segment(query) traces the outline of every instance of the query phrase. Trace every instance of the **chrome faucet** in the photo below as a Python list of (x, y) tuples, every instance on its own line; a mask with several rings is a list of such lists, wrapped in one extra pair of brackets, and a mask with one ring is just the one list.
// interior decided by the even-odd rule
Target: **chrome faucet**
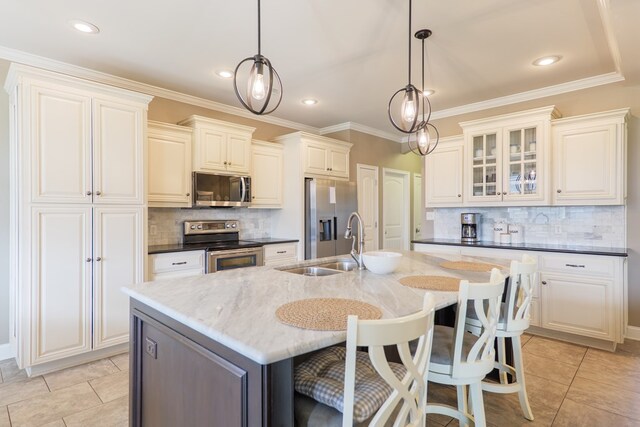
[[(347, 226), (344, 237), (347, 239), (352, 238), (352, 249), (350, 253), (353, 259), (357, 262), (359, 271), (365, 269), (362, 255), (364, 251), (365, 242), (363, 221), (361, 217), (356, 211), (350, 214), (347, 222)], [(358, 235), (359, 241), (358, 250), (356, 250), (356, 238), (352, 232), (352, 221), (354, 217), (358, 220)]]

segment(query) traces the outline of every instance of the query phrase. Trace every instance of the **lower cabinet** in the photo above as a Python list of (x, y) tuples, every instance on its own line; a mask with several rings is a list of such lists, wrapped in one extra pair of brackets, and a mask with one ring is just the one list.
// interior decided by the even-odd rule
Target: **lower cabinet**
[(234, 426), (255, 427), (270, 426), (293, 426), (293, 359), (288, 359), (268, 365), (262, 365), (197, 332), (157, 311), (132, 299), (131, 304), (131, 328), (130, 354), (131, 360), (129, 426)]
[(201, 275), (205, 273), (205, 250), (198, 250), (196, 251), (186, 251), (162, 253), (149, 255), (149, 268), (148, 281), (167, 279), (189, 277)]
[(29, 349), (21, 360), (22, 365), (29, 366), (52, 361), (106, 347), (128, 342), (128, 299), (120, 287), (143, 280), (143, 227), (146, 210), (142, 207), (93, 207), (73, 205), (61, 206), (38, 206), (32, 208), (32, 221), (33, 275), (30, 288), (31, 305), (24, 294), (22, 299), (23, 309), (30, 308), (30, 326), (21, 323), (19, 336), (26, 340)]
[(263, 247), (264, 253), (264, 266), (277, 266), (297, 262), (297, 241), (292, 243), (274, 244), (268, 244)]
[(625, 307), (626, 261), (623, 257), (531, 251), (425, 244), (414, 244), (415, 250), (439, 256), (444, 255), (461, 255), (513, 259), (521, 259), (523, 252), (538, 258), (539, 279), (534, 289), (534, 295), (530, 310), (530, 324), (550, 330), (613, 342), (623, 342), (626, 322)]

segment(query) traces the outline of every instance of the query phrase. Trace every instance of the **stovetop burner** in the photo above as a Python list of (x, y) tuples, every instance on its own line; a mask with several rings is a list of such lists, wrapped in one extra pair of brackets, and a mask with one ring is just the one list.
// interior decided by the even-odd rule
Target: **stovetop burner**
[(205, 247), (210, 251), (214, 251), (260, 247), (264, 245), (260, 243), (244, 240), (239, 240), (239, 222), (236, 220), (213, 220), (209, 221), (184, 221), (184, 246), (191, 246), (200, 248)]

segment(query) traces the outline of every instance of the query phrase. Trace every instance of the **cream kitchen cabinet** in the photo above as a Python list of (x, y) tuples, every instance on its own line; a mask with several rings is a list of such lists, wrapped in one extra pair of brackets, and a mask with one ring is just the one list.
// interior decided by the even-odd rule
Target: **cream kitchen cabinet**
[(31, 154), (31, 169), (33, 173), (31, 201), (35, 203), (144, 204), (144, 125), (146, 118), (146, 103), (135, 100), (114, 99), (104, 94), (91, 93), (85, 88), (66, 85), (51, 81), (25, 78), (21, 81), (25, 92), (30, 94), (30, 111), (22, 128), (26, 132), (24, 139), (29, 141)]
[(553, 135), (553, 205), (620, 205), (625, 203), (626, 195), (626, 153), (627, 147), (626, 120), (629, 110), (624, 109), (557, 120), (552, 123)]
[(195, 251), (182, 251), (153, 254), (149, 255), (149, 271), (148, 280), (150, 281), (174, 278), (179, 278), (196, 276), (205, 274), (205, 250), (197, 250)]
[(251, 207), (260, 208), (281, 208), (283, 203), (283, 179), (284, 167), (283, 148), (281, 144), (254, 140), (252, 144), (252, 169), (251, 178), (252, 176), (251, 190), (252, 194)]
[(550, 160), (549, 156), (550, 136), (550, 121), (559, 115), (553, 106), (461, 123), (464, 133), (466, 147), (464, 172), (465, 190), (463, 197), (467, 206), (496, 206), (541, 205), (549, 204)]
[(298, 242), (292, 242), (290, 243), (268, 244), (263, 247), (264, 255), (264, 265), (272, 267), (297, 262), (297, 250)]
[(152, 121), (148, 121), (148, 202), (150, 207), (191, 207), (192, 203), (191, 193), (192, 189), (192, 158), (191, 149), (193, 132), (191, 128)]
[(249, 175), (251, 168), (251, 139), (255, 128), (235, 124), (199, 116), (191, 116), (177, 124), (193, 128), (193, 150), (192, 155), (194, 171), (229, 174), (240, 174)]
[(349, 179), (349, 155), (351, 144), (316, 136), (306, 134), (303, 138), (303, 157), (304, 171), (306, 175), (311, 176)]
[(42, 373), (124, 351), (128, 338), (128, 301), (119, 288), (143, 280), (145, 260), (146, 185), (146, 115), (149, 96), (17, 64), (11, 64), (4, 88), (10, 93), (10, 172), (11, 178), (10, 247), (11, 343), (19, 366), (32, 374)]
[(458, 137), (446, 138), (441, 139), (438, 146), (434, 152), (425, 157), (425, 204), (427, 208), (440, 207), (454, 207), (463, 205), (463, 164), (464, 142), (463, 137), (459, 136)]
[(30, 327), (29, 340), (24, 345), (29, 348), (29, 366), (52, 361), (127, 342), (129, 329), (128, 312), (128, 298), (119, 290), (122, 286), (142, 281), (144, 268), (142, 231), (146, 209), (138, 206), (92, 207), (80, 205), (43, 205), (34, 206), (31, 211), (33, 224), (31, 240), (34, 251), (32, 262), (35, 267), (30, 287), (23, 289), (24, 297), (30, 296), (33, 304), (25, 303), (25, 313), (30, 313)]

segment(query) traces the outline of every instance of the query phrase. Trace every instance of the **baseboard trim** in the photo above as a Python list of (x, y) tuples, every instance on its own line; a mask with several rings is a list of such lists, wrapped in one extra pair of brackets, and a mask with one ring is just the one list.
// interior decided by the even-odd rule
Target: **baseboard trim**
[(627, 326), (627, 331), (625, 337), (625, 339), (640, 341), (640, 327), (634, 326)]
[(617, 343), (609, 341), (562, 332), (534, 326), (530, 326), (526, 333), (536, 335), (568, 342), (580, 345), (613, 352), (615, 349)]
[(129, 343), (123, 343), (121, 344), (106, 348), (92, 351), (78, 355), (54, 361), (31, 366), (25, 368), (28, 376), (31, 377), (45, 374), (71, 367), (113, 356), (126, 352), (129, 348)]
[(0, 344), (0, 361), (14, 357), (15, 357), (12, 347), (10, 343), (5, 343), (7, 344)]

